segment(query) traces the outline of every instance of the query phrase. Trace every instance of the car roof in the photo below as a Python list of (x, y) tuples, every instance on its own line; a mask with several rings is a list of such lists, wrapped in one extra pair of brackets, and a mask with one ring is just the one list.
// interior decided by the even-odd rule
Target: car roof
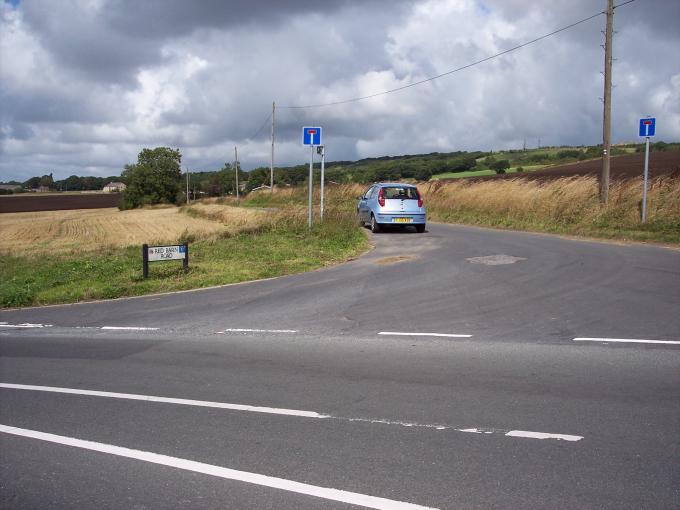
[(411, 187), (415, 188), (416, 186), (412, 184), (395, 182), (379, 182), (374, 184), (382, 187), (397, 186), (407, 187)]

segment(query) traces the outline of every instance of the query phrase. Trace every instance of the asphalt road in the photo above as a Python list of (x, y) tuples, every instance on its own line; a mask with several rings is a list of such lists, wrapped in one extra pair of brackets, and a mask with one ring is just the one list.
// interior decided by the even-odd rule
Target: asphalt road
[(393, 232), (371, 236), (376, 248), (356, 261), (312, 273), (206, 290), (104, 302), (0, 312), (0, 506), (10, 508), (546, 508), (680, 508), (680, 252), (656, 247), (579, 241), (549, 236), (430, 224), (427, 234)]

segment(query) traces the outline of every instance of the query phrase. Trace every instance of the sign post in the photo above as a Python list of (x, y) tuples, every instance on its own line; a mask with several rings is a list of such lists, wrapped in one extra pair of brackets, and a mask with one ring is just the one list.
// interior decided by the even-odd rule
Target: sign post
[(641, 222), (645, 224), (646, 220), (647, 196), (648, 178), (649, 145), (650, 137), (655, 136), (655, 120), (657, 119), (650, 117), (640, 119), (639, 124), (639, 136), (646, 138), (645, 156), (643, 180), (643, 194), (641, 214)]
[(320, 218), (323, 222), (324, 206), (324, 191), (325, 177), (324, 173), (325, 169), (325, 145), (321, 145), (317, 147), (317, 153), (321, 155), (321, 167), (320, 190)]
[(308, 226), (311, 230), (312, 224), (312, 203), (313, 181), (313, 165), (314, 147), (322, 144), (321, 137), (322, 127), (302, 127), (302, 144), (310, 146), (311, 151), (310, 154), (309, 177), (308, 192), (309, 196), (308, 203)]

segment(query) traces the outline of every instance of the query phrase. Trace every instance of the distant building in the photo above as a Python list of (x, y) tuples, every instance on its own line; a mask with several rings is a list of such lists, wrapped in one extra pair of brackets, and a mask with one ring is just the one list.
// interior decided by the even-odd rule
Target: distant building
[(11, 191), (19, 190), (23, 187), (21, 185), (9, 184), (0, 184), (0, 190)]
[(120, 182), (110, 182), (103, 187), (103, 191), (108, 193), (115, 192), (120, 192), (124, 190), (125, 190), (126, 186), (124, 183)]
[(37, 192), (42, 193), (50, 192), (51, 191), (49, 186), (48, 186), (41, 185), (36, 188), (33, 191)]

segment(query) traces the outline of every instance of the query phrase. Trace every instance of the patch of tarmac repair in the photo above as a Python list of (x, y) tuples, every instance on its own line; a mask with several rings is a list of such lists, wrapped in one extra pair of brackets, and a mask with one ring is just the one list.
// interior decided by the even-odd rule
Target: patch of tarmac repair
[(522, 257), (517, 257), (501, 254), (497, 255), (485, 256), (480, 257), (466, 258), (469, 262), (474, 264), (495, 265), (502, 265), (511, 264), (515, 263), (519, 261), (528, 260)]
[(375, 260), (374, 263), (378, 265), (390, 265), (417, 259), (419, 257), (413, 256), (389, 256), (391, 257), (386, 257)]

